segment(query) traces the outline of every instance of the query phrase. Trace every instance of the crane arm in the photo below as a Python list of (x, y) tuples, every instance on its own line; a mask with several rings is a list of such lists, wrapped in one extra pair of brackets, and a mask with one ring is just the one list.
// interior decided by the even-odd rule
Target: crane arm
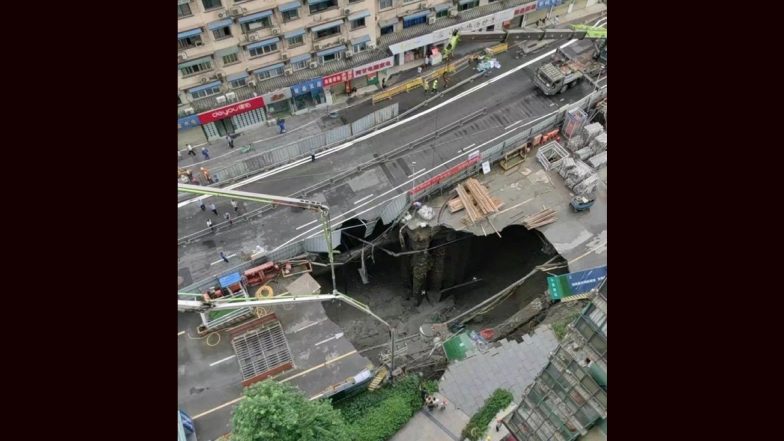
[(319, 202), (293, 198), (241, 191), (194, 185), (178, 183), (178, 190), (183, 192), (213, 196), (220, 196), (256, 202), (274, 204), (295, 207), (328, 213), (329, 207)]
[(459, 34), (461, 41), (470, 41), (509, 42), (535, 40), (584, 39), (600, 39), (607, 38), (607, 28), (582, 25), (571, 25), (571, 29), (567, 28), (559, 29), (517, 29), (501, 31), (477, 32), (468, 32)]

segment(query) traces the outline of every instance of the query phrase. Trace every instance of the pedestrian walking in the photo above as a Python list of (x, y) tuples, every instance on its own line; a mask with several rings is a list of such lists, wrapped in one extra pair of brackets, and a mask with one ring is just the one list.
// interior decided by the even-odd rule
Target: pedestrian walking
[(212, 219), (207, 219), (206, 223), (208, 227), (214, 234), (215, 230), (213, 224), (214, 223), (210, 220)]
[(205, 204), (203, 200), (200, 200), (199, 203), (200, 208), (203, 212), (204, 210), (205, 212), (206, 208)]
[(311, 162), (315, 162), (316, 158), (315, 154), (311, 154), (310, 156), (311, 160)]
[(188, 155), (192, 156), (196, 156), (196, 154), (191, 144), (187, 144)]
[(192, 181), (193, 179), (193, 173), (191, 169), (186, 169), (186, 174), (188, 177), (189, 181)]
[(437, 92), (438, 78), (437, 80), (437, 78), (433, 80), (432, 89), (432, 91), (435, 95)]
[(423, 81), (425, 96), (429, 91), (429, 84), (427, 79), (424, 79)]
[(442, 79), (444, 82), (444, 87), (446, 88), (448, 87), (447, 76), (446, 78), (446, 73), (444, 73), (442, 77)]
[(217, 216), (219, 214), (216, 207), (214, 203), (211, 203), (210, 206), (210, 210)]
[(559, 17), (560, 16), (556, 15), (553, 21), (556, 26), (559, 25), (560, 22)]
[(230, 203), (233, 208), (235, 213), (238, 213), (239, 207), (237, 202), (233, 199), (231, 199)]
[(224, 262), (229, 263), (229, 259), (226, 256), (222, 250), (220, 253), (221, 260), (222, 259)]
[(209, 153), (206, 147), (202, 147), (202, 148), (201, 152), (204, 157), (205, 160), (210, 160)]
[(279, 134), (282, 134), (286, 132), (285, 123), (285, 119), (282, 118), (278, 120), (278, 124), (279, 128), (280, 129)]
[(227, 135), (227, 139), (229, 146), (229, 148), (234, 148), (234, 140), (231, 134), (229, 134)]
[(382, 81), (382, 90), (387, 88), (386, 84), (387, 80), (385, 77)]
[(496, 423), (496, 427), (495, 427), (497, 432), (499, 432), (502, 424), (502, 420), (500, 419), (498, 419)]
[(233, 226), (233, 220), (232, 220), (229, 212), (226, 212), (224, 215), (224, 217), (231, 227), (232, 224)]

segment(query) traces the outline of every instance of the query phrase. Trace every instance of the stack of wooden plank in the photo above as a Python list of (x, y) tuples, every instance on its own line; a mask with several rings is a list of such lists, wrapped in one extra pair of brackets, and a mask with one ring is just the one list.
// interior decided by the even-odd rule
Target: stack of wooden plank
[(488, 189), (477, 180), (473, 178), (470, 178), (456, 186), (458, 197), (448, 201), (450, 213), (454, 213), (459, 211), (465, 209), (467, 213), (469, 223), (474, 223), (490, 214), (497, 213), (503, 203), (500, 199), (491, 197)]
[[(463, 201), (459, 198), (454, 198), (448, 201), (448, 205), (450, 213), (454, 213), (464, 209)], [(496, 207), (496, 208), (500, 209), (505, 203), (501, 199), (493, 197), (492, 200)]]
[(557, 219), (555, 210), (551, 209), (545, 209), (533, 215), (526, 217), (522, 220), (522, 224), (529, 230), (549, 224), (555, 222)]
[(461, 201), (471, 223), (474, 223), (482, 217), (482, 215), (478, 208), (475, 206), (475, 202), (472, 196), (468, 194), (466, 190), (463, 186), (463, 184), (457, 184), (456, 189), (458, 196)]
[(497, 208), (493, 202), (488, 190), (480, 182), (473, 178), (470, 178), (465, 181), (465, 186), (471, 194), (481, 211), (485, 215), (486, 215), (498, 212)]

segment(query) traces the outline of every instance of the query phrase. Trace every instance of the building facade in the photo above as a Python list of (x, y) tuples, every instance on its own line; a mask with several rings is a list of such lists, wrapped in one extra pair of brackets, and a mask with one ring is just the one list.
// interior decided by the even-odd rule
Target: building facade
[(607, 401), (607, 292), (605, 284), (571, 326), (560, 345), (552, 355), (548, 364), (539, 375), (533, 384), (526, 389), (520, 406), (503, 420), (510, 433), (507, 441), (547, 440), (571, 441), (587, 434), (594, 426), (606, 435)]
[(178, 126), (181, 144), (213, 139), (263, 124), (268, 118), (340, 102), (350, 90), (381, 83), (390, 73), (400, 69), (416, 68), (440, 50), (454, 30), (487, 30), (523, 26), (545, 15), (561, 14), (595, 3), (594, 0), (246, 0), (178, 0)]

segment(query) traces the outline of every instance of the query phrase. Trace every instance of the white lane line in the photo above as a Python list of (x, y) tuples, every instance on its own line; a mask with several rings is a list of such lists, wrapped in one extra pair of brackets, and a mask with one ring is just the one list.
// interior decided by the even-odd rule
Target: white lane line
[(362, 202), (363, 201), (373, 196), (374, 196), (374, 194), (370, 194), (370, 195), (364, 197), (354, 202), (355, 205)]
[[(212, 266), (213, 265), (220, 264), (218, 263), (225, 262), (222, 259), (211, 263), (210, 265)], [(226, 255), (227, 259), (231, 259), (233, 257), (237, 256), (236, 252), (235, 254), (232, 254), (227, 256)]]
[[(476, 86), (419, 113), (360, 137), (354, 140), (319, 153), (315, 155), (317, 159), (340, 151), (350, 147), (357, 143), (361, 142), (410, 122), (414, 119), (418, 119), (426, 115), (452, 103), (468, 95), (505, 78), (517, 72), (554, 54), (557, 50), (553, 49), (531, 60)], [(252, 177), (223, 188), (231, 190), (282, 172), (311, 161), (310, 158), (303, 158), (294, 162), (270, 171)], [(201, 196), (178, 203), (178, 208), (206, 198), (209, 196)], [(560, 47), (561, 49), (574, 43), (579, 40), (571, 40)]]
[(462, 153), (462, 152), (467, 150), (471, 148), (477, 144), (473, 143), (472, 144), (468, 146), (457, 150), (457, 153)]
[(182, 335), (186, 334), (186, 331), (180, 331), (178, 334), (178, 336), (182, 336)]
[(504, 130), (506, 130), (522, 122), (524, 120), (519, 120), (514, 123), (504, 128)]
[(417, 171), (412, 174), (407, 176), (407, 178), (411, 178), (417, 175), (421, 174), (421, 173), (426, 171), (426, 168), (424, 168)]
[(342, 332), (319, 342), (315, 343), (315, 346), (317, 346), (327, 342), (341, 338), (344, 334)]
[(230, 356), (212, 363), (211, 362), (209, 366), (211, 367), (221, 363), (229, 360), (235, 357), (236, 357), (236, 355), (232, 355)]
[(320, 322), (316, 321), (314, 322), (312, 322), (300, 328), (293, 330), (294, 333), (300, 332), (310, 327), (317, 325)]
[(312, 221), (295, 228), (295, 230), (300, 230), (300, 229), (305, 227), (306, 226), (314, 223), (318, 221), (318, 219)]

